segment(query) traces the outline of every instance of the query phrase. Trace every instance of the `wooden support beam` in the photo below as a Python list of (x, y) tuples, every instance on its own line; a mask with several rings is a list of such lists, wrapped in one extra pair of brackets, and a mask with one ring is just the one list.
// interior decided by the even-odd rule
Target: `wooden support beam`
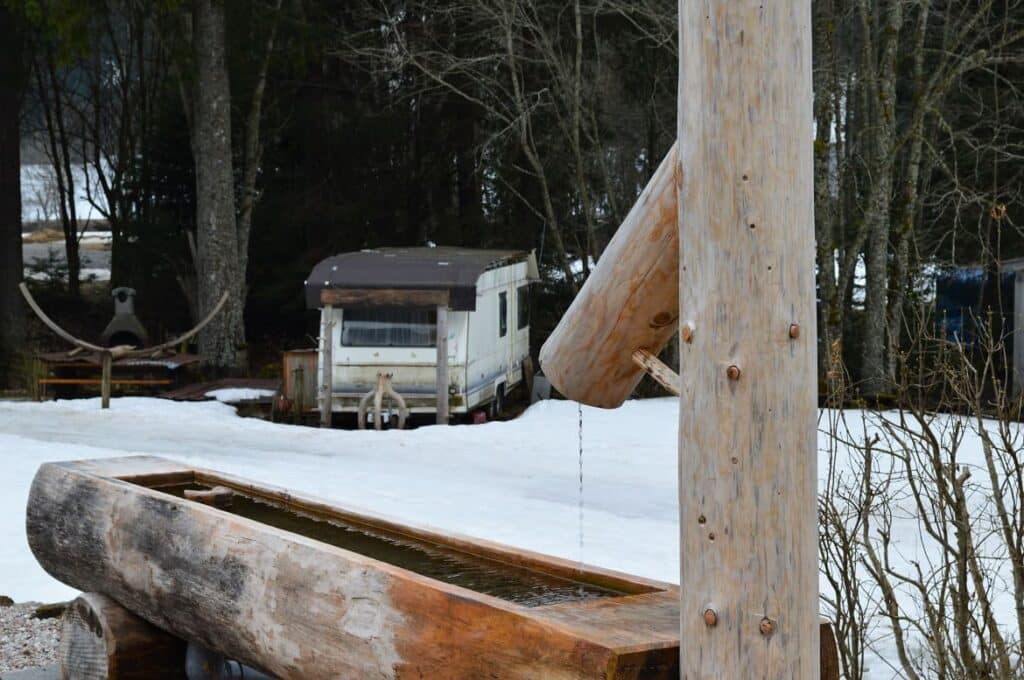
[[(97, 385), (102, 385), (102, 378), (41, 378), (36, 382), (40, 385), (92, 386)], [(160, 386), (173, 384), (173, 381), (169, 379), (111, 379), (110, 386)]]
[(680, 318), (691, 336), (681, 344), (679, 453), (681, 602), (680, 661), (683, 678), (761, 678), (818, 679), (819, 648), (816, 474), (815, 286), (812, 155), (811, 0), (679, 0), (679, 162)]
[(436, 331), (437, 361), (436, 390), (436, 402), (437, 424), (449, 424), (449, 407), (448, 396), (449, 380), (448, 357), (448, 311), (447, 304), (439, 304), (437, 308)]
[(111, 391), (112, 365), (113, 358), (110, 352), (103, 352), (101, 355), (101, 409), (109, 409), (110, 405)]
[(680, 376), (660, 360), (656, 355), (645, 349), (637, 349), (632, 356), (633, 361), (653, 379), (673, 395), (680, 396)]
[(841, 674), (841, 665), (838, 650), (838, 646), (833, 625), (828, 619), (821, 619), (819, 627), (820, 633), (820, 654), (819, 658), (820, 680), (840, 680)]
[(432, 307), (443, 304), (447, 305), (449, 301), (449, 294), (447, 290), (382, 289), (324, 289), (321, 293), (321, 304), (347, 308), (370, 307)]
[(185, 642), (161, 630), (135, 615), (108, 597), (95, 593), (83, 593), (68, 606), (61, 624), (61, 640), (58, 654), (62, 677), (77, 680), (176, 680), (184, 677), (186, 648)]
[(333, 404), (333, 344), (334, 310), (332, 304), (326, 304), (322, 309), (320, 338), (321, 354), (321, 368), (319, 397), (320, 427), (330, 428), (332, 424)]

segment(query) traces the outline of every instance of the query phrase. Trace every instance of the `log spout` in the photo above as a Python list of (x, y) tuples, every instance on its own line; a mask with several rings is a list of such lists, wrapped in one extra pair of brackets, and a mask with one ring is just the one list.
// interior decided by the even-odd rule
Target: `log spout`
[(678, 166), (678, 148), (674, 145), (607, 247), (592, 274), (541, 350), (540, 359), (541, 367), (553, 386), (567, 398), (597, 407), (616, 408), (628, 398), (645, 373), (632, 359), (634, 352), (643, 349), (657, 356), (678, 329), (679, 289), (679, 242), (677, 200)]

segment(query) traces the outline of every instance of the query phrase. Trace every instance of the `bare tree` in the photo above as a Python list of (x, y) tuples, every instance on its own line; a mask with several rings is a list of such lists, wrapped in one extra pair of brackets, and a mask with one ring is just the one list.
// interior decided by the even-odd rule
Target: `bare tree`
[[(663, 2), (624, 3), (611, 1), (557, 3), (544, 0), (457, 0), (428, 6), (413, 2), (379, 5), (365, 18), (367, 34), (344, 38), (344, 53), (361, 58), (373, 72), (412, 74), (395, 80), (404, 86), (399, 94), (410, 101), (433, 95), (458, 98), (482, 110), (489, 132), (482, 146), (521, 161), (512, 167), (535, 188), (537, 193), (521, 191), (516, 183), (499, 174), (494, 177), (544, 224), (544, 239), (551, 244), (560, 278), (575, 291), (580, 274), (586, 276), (621, 217), (620, 206), (631, 204), (647, 178), (636, 170), (646, 164), (648, 175), (659, 162), (664, 149), (652, 148), (660, 140), (654, 135), (641, 135), (640, 143), (654, 141), (645, 148), (623, 143), (638, 128), (630, 117), (643, 110), (633, 101), (620, 105), (628, 96), (621, 89), (621, 73), (615, 74), (606, 66), (615, 34), (603, 27), (606, 22), (631, 33), (631, 39), (668, 55), (672, 46), (662, 44), (661, 30), (674, 34), (674, 18), (657, 27), (650, 24), (674, 16)], [(447, 41), (445, 26), (457, 27), (458, 41)], [(664, 16), (654, 11), (655, 5), (664, 9)], [(665, 149), (671, 144), (671, 137), (664, 138)]]
[[(1019, 0), (817, 0), (816, 81), (818, 250), (822, 337), (845, 339), (851, 329), (851, 314), (857, 314), (856, 333), (863, 336), (859, 354), (863, 394), (889, 393), (896, 384), (896, 366), (901, 344), (901, 320), (918, 271), (943, 243), (948, 249), (950, 228), (967, 215), (971, 205), (993, 200), (990, 185), (981, 193), (976, 159), (1016, 154), (1006, 134), (1006, 125), (1019, 108), (1019, 91), (1007, 85), (1006, 70), (1024, 59), (1024, 27)], [(865, 279), (863, 306), (853, 291), (862, 262)], [(989, 94), (978, 94), (978, 84), (998, 91), (1003, 107), (991, 106)], [(962, 115), (965, 100), (973, 100), (972, 116)]]
[(257, 53), (256, 78), (243, 128), (241, 162), (241, 181), (236, 185), (234, 148), (232, 142), (232, 103), (227, 60), (225, 5), (222, 0), (194, 0), (191, 13), (186, 19), (191, 61), (178, 67), (182, 96), (189, 122), (196, 176), (196, 238), (194, 251), (198, 309), (199, 314), (207, 314), (223, 291), (231, 292), (231, 298), (223, 313), (200, 334), (200, 351), (207, 363), (222, 370), (236, 367), (236, 351), (245, 341), (243, 312), (245, 304), (249, 245), (253, 211), (258, 197), (256, 186), (262, 155), (260, 133), (268, 68), (276, 37), (282, 0), (274, 0), (269, 33)]
[(0, 61), (0, 385), (7, 382), (13, 355), (20, 351), (25, 328), (24, 309), (18, 297), (17, 285), (23, 276), (20, 165), (20, 114), (25, 82), (23, 51), (25, 43), (24, 28), (17, 17), (4, 5), (0, 3), (0, 43), (8, 53)]
[(80, 281), (81, 263), (79, 249), (81, 236), (85, 226), (80, 220), (77, 209), (78, 177), (75, 171), (78, 161), (74, 154), (71, 117), (66, 105), (69, 97), (68, 71), (58, 67), (54, 39), (44, 31), (36, 31), (35, 57), (32, 64), (36, 99), (43, 116), (43, 133), (45, 137), (45, 153), (53, 169), (57, 195), (57, 205), (64, 238), (64, 245), (68, 274), (68, 292), (73, 297), (80, 296)]
[[(1021, 511), (1024, 431), (1020, 428), (1022, 401), (1009, 392), (1005, 360), (1006, 338), (990, 332), (992, 325), (986, 322), (972, 347), (935, 334), (935, 317), (923, 312), (914, 316), (909, 352), (901, 355), (896, 385), (896, 409), (885, 411), (826, 411), (830, 459), (828, 482), (820, 500), (823, 514), (822, 569), (832, 587), (823, 598), (839, 623), (842, 651), (851, 678), (863, 674), (863, 649), (893, 650), (891, 661), (900, 677), (944, 680), (1024, 677), (1020, 656), (1024, 629), (1024, 515)], [(872, 626), (870, 613), (879, 612)]]

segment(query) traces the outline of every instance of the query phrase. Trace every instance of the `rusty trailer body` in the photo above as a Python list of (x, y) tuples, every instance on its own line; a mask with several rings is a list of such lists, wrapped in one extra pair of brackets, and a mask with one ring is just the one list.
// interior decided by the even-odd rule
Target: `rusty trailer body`
[(437, 414), (438, 422), (446, 422), (450, 414), (465, 414), (479, 407), (502, 402), (504, 395), (522, 382), (530, 364), (529, 284), (539, 278), (534, 254), (524, 251), (477, 250), (461, 248), (434, 247), (426, 248), (388, 248), (347, 253), (323, 260), (313, 269), (305, 283), (307, 307), (321, 311), (317, 377), (318, 407), (322, 413), (357, 412), (362, 398), (376, 386), (378, 374), (390, 375), (395, 389), (412, 413)]

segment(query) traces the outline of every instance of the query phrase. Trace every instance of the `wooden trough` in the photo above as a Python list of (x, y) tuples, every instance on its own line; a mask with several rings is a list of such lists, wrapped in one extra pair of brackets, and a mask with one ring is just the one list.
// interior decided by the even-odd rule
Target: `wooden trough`
[(514, 549), (479, 540), (416, 528), (346, 509), (310, 497), (157, 458), (128, 458), (43, 464), (33, 483), (28, 506), (27, 535), (36, 558), (52, 576), (74, 587), (107, 596), (176, 638), (194, 641), (280, 678), (677, 678), (679, 673), (678, 644), (679, 591), (676, 586)]
[[(33, 483), (28, 508), (27, 535), (36, 558), (52, 576), (78, 589), (105, 594), (146, 620), (180, 638), (196, 641), (280, 678), (504, 677), (509, 678), (668, 678), (677, 676), (678, 591), (674, 586), (559, 560), (459, 536), (443, 535), (352, 512), (309, 497), (156, 458), (125, 458), (42, 465)], [(379, 558), (381, 551), (413, 568), (405, 568), (327, 543), (334, 529), (369, 533)], [(185, 488), (225, 486), (236, 493), (234, 506), (222, 509), (178, 496)], [(480, 586), (476, 590), (415, 572), (407, 550), (423, 552), (428, 570), (443, 562), (457, 575), (446, 580)], [(254, 506), (268, 514), (267, 523), (252, 519)]]

